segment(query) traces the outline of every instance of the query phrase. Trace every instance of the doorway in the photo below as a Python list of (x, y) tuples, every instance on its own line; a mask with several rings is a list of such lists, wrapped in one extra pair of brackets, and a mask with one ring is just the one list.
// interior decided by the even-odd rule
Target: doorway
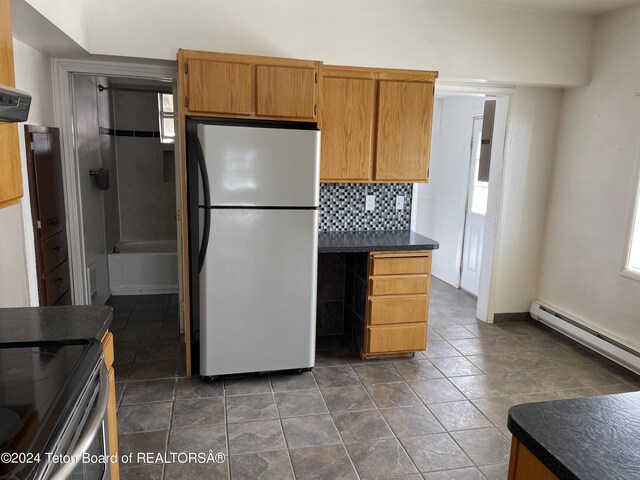
[[(497, 205), (492, 204), (490, 197), (499, 191), (502, 149), (492, 153), (496, 99), (500, 98), (500, 125), (506, 124), (508, 96), (477, 93), (440, 92), (436, 89), (429, 184), (415, 184), (412, 223), (412, 229), (439, 242), (441, 247), (434, 252), (432, 262), (432, 275), (450, 285), (469, 294), (474, 301), (483, 296), (482, 306), (486, 303), (488, 288), (483, 289), (483, 284), (490, 284), (490, 275), (483, 274), (483, 262), (491, 265), (494, 237), (484, 233), (493, 224)], [(497, 142), (503, 142), (505, 131), (496, 133)], [(478, 319), (483, 316), (478, 307)], [(492, 170), (492, 162), (497, 163), (496, 168)]]
[(34, 235), (39, 306), (71, 305), (70, 281), (67, 249), (66, 218), (62, 181), (62, 167), (59, 136), (59, 130), (55, 128), (30, 125), (24, 125), (28, 180), (31, 203), (31, 211)]
[[(177, 306), (183, 298), (181, 268), (182, 245), (180, 216), (182, 175), (173, 145), (160, 139), (180, 132), (176, 125), (172, 133), (168, 121), (179, 107), (170, 104), (176, 89), (177, 70), (175, 64), (141, 65), (106, 62), (55, 60), (54, 65), (54, 85), (57, 119), (62, 135), (64, 193), (68, 220), (69, 260), (71, 272), (73, 304), (105, 304), (113, 290), (114, 281), (125, 279), (118, 293), (133, 297), (143, 295), (178, 295)], [(131, 274), (145, 271), (135, 260), (146, 262), (147, 257), (159, 259), (163, 263), (160, 274), (155, 266), (146, 270), (155, 272), (152, 282), (145, 283)], [(109, 255), (121, 251), (124, 246), (131, 256), (120, 263), (120, 272), (109, 264)], [(134, 245), (121, 245), (123, 241), (135, 240)], [(154, 150), (150, 155), (147, 147), (154, 142)], [(154, 108), (141, 107), (143, 102)]]

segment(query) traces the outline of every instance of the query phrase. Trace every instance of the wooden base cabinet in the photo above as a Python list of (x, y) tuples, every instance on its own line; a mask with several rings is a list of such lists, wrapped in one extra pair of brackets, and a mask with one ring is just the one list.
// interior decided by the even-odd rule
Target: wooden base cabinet
[(405, 354), (426, 349), (431, 257), (431, 251), (404, 251), (402, 252), (370, 252), (368, 260), (368, 285), (366, 311), (366, 327), (364, 331), (364, 343), (359, 352), (363, 358), (375, 356)]
[(508, 480), (558, 480), (558, 477), (554, 474), (520, 442), (513, 436), (509, 466)]
[(428, 182), (434, 88), (437, 72), (364, 68), (321, 65), (320, 122), (322, 133), (321, 162), (321, 182)]
[(113, 366), (114, 358), (114, 341), (112, 333), (107, 331), (102, 339), (102, 345), (104, 354), (105, 364), (107, 369), (109, 380), (109, 399), (107, 409), (109, 442), (109, 455), (116, 455), (116, 462), (110, 465), (111, 480), (119, 480), (118, 445), (117, 422), (116, 411), (115, 374)]

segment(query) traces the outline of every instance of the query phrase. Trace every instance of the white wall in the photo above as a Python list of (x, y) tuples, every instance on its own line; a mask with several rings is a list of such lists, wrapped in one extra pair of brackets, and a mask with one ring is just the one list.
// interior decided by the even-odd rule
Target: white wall
[[(31, 218), (24, 140), (24, 131), (23, 124), (18, 124), (22, 169), (24, 197), (20, 203), (0, 210), (0, 265), (2, 269), (0, 276), (0, 307), (38, 305), (34, 239)], [(13, 38), (14, 50), (14, 64), (16, 87), (32, 94), (33, 100), (27, 123), (53, 125), (53, 113), (51, 71), (51, 59), (17, 40)]]
[[(89, 0), (27, 0), (25, 1), (85, 50), (89, 50), (90, 44), (89, 19)], [(13, 0), (12, 4), (19, 1), (22, 2), (26, 0)]]
[(29, 306), (29, 288), (27, 276), (27, 265), (25, 255), (23, 219), (21, 203), (0, 209), (0, 307)]
[(566, 90), (558, 136), (559, 140), (553, 172), (540, 278), (537, 293), (537, 298), (581, 319), (598, 330), (640, 349), (640, 282), (621, 276), (633, 205), (638, 186), (638, 172), (640, 168), (640, 97), (636, 96), (640, 90), (640, 6), (601, 17), (597, 23), (593, 79), (589, 86)]
[(27, 2), (91, 54), (174, 60), (178, 48), (315, 59), (334, 64), (440, 70), (442, 79), (478, 79), (515, 84), (560, 85), (583, 85), (587, 83), (593, 19), (579, 14), (518, 9), (472, 4), (461, 5), (443, 0), (329, 0), (320, 1), (282, 0), (276, 2), (260, 0), (193, 0), (181, 3), (174, 0), (13, 0), (17, 2)]
[[(499, 204), (487, 318), (491, 322), (495, 313), (527, 312), (536, 293), (541, 256), (549, 183), (554, 154), (562, 91), (555, 89), (529, 88), (519, 88), (510, 99), (501, 183), (498, 200)], [(487, 216), (488, 223), (485, 227), (485, 250), (492, 226)], [(488, 267), (483, 264), (483, 272)]]
[(464, 96), (453, 95), (437, 99), (434, 106), (434, 124), (430, 168), (430, 182), (426, 184), (415, 184), (414, 193), (417, 197), (412, 214), (415, 219), (414, 230), (440, 242), (440, 248), (434, 252), (432, 260), (432, 274), (457, 288), (459, 284), (459, 267), (461, 258), (462, 240), (465, 217), (464, 209), (466, 201), (470, 160), (470, 142), (474, 116), (482, 116), (485, 98), (481, 96)]
[[(14, 67), (16, 83), (16, 87), (32, 95), (32, 102), (26, 124), (32, 124), (46, 126), (54, 126), (53, 97), (52, 81), (51, 58), (32, 48), (28, 45), (14, 38), (13, 42), (14, 52)], [(20, 153), (21, 158), (24, 196), (22, 203), (24, 242), (25, 256), (29, 289), (29, 304), (34, 306), (39, 305), (34, 237), (31, 215), (31, 201), (29, 193), (28, 178), (26, 166), (26, 152), (24, 130), (24, 124), (19, 124), (19, 131)]]

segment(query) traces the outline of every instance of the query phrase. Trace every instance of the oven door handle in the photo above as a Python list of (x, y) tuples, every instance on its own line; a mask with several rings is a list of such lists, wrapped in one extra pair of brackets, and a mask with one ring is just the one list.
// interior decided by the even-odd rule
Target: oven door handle
[[(105, 417), (107, 411), (109, 396), (109, 378), (105, 363), (101, 362), (99, 369), (99, 394), (95, 411), (93, 416), (87, 423), (87, 428), (85, 433), (79, 440), (71, 456), (79, 459), (86, 452), (93, 441)], [(78, 463), (73, 462), (63, 463), (60, 469), (55, 472), (50, 478), (50, 480), (63, 480), (67, 478), (77, 466)]]

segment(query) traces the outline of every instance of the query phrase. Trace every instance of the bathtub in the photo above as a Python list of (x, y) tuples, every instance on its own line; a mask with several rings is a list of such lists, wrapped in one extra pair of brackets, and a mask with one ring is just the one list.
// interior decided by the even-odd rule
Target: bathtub
[(122, 241), (117, 244), (118, 253), (112, 252), (108, 254), (109, 275), (110, 290), (112, 295), (130, 295), (176, 293), (178, 289), (178, 269), (177, 246), (176, 241)]

